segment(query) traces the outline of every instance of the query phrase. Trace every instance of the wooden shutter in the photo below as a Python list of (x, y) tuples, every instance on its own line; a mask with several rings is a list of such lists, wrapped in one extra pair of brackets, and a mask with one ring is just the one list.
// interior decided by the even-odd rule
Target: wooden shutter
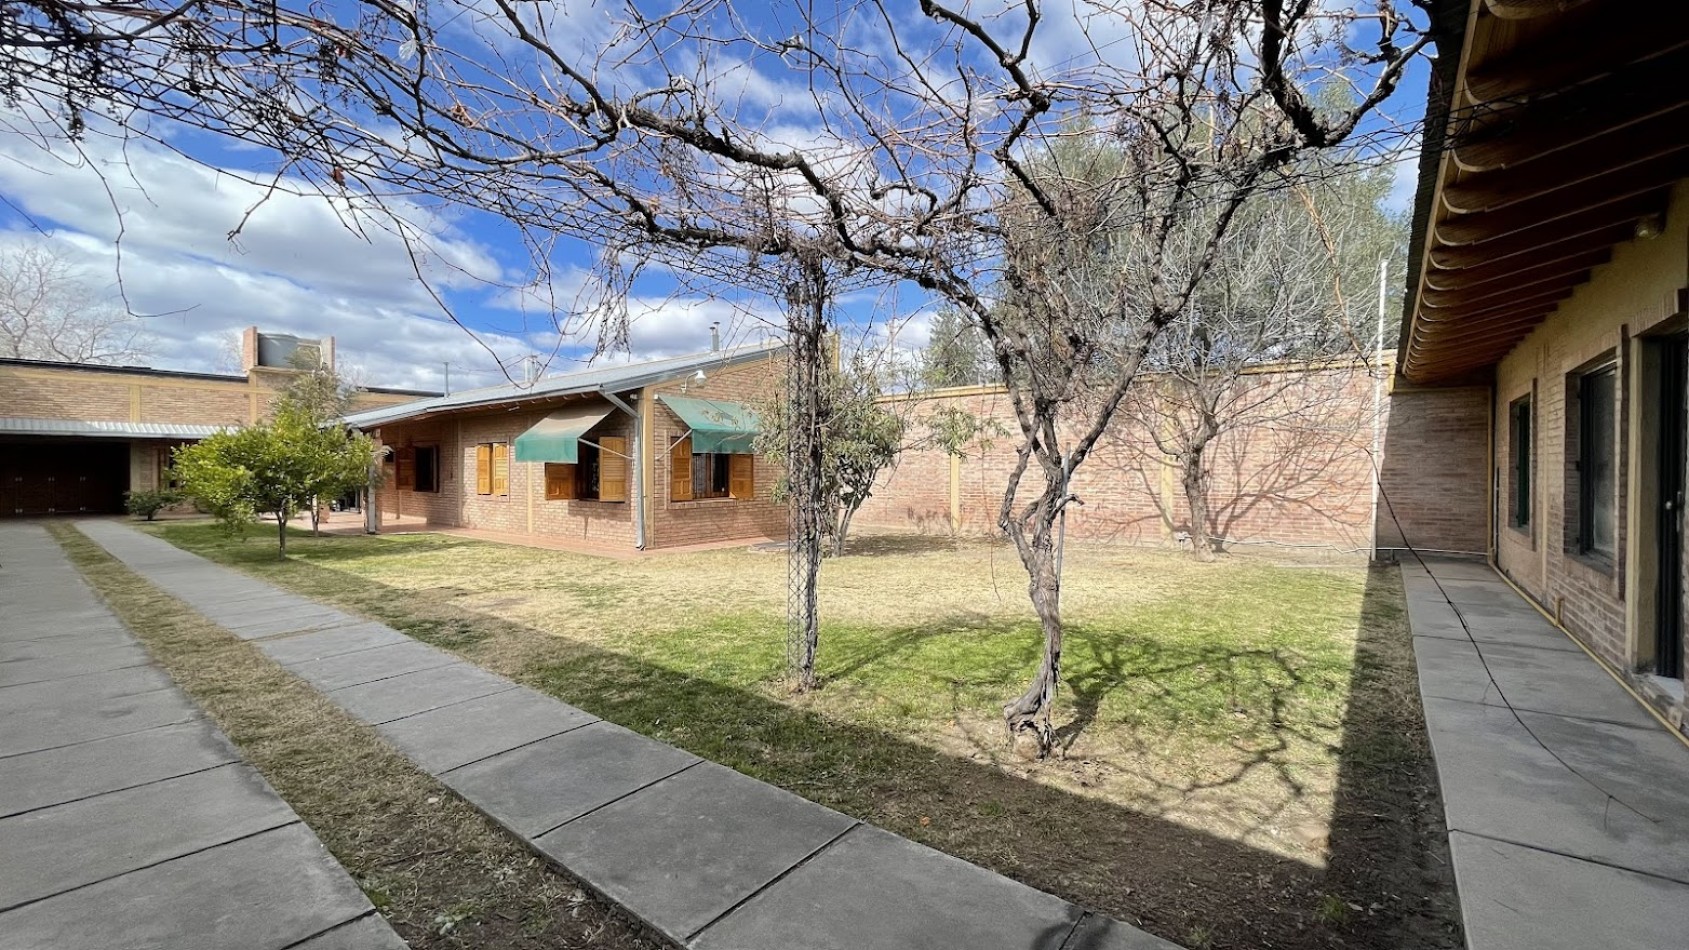
[(415, 449), (411, 447), (404, 447), (397, 450), (395, 457), (395, 487), (400, 490), (415, 490)]
[(729, 460), (729, 496), (738, 500), (751, 500), (755, 497), (754, 468), (755, 456), (750, 454), (732, 454)]
[(478, 494), (485, 495), (492, 493), (491, 455), (492, 445), (483, 443), (476, 446), (476, 490)]
[(628, 500), (629, 462), (627, 455), (627, 441), (625, 437), (603, 437), (598, 440), (600, 448), (600, 469), (599, 500), (609, 502), (624, 502)]
[(545, 499), (550, 500), (569, 500), (577, 497), (577, 469), (574, 464), (558, 463), (546, 463), (544, 467), (545, 483)]
[(491, 448), (491, 494), (498, 496), (509, 495), (509, 447), (507, 443), (492, 443)]
[(690, 436), (677, 441), (671, 448), (670, 497), (672, 501), (685, 501), (692, 500), (694, 496), (691, 470), (692, 458)]

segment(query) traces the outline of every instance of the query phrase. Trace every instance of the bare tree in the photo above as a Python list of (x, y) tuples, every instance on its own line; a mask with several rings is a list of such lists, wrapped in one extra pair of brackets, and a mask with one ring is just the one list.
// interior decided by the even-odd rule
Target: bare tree
[(0, 357), (65, 362), (114, 364), (139, 362), (150, 354), (151, 348), (141, 322), (94, 290), (85, 271), (50, 242), (27, 241), (0, 246)]
[[(999, 520), (1019, 552), (1046, 643), (1030, 687), (1003, 709), (1006, 725), (1049, 749), (1062, 646), (1057, 522), (1073, 499), (1070, 482), (1112, 420), (1161, 331), (1184, 311), (1243, 203), (1295, 176), (1299, 158), (1389, 127), (1371, 119), (1425, 44), (1423, 0), (1332, 5), (1306, 0), (1098, 0), (1048, 11), (1035, 0), (983, 12), (934, 0), (823, 6), (796, 0), (742, 11), (726, 0), (695, 0), (653, 13), (628, 2), (584, 10), (503, 0), (365, 0), (334, 9), (302, 0), (121, 0), (93, 6), (70, 0), (19, 0), (0, 19), (0, 80), (36, 133), (44, 122), (75, 136), (102, 134), (101, 114), (119, 115), (128, 134), (152, 134), (148, 119), (166, 118), (266, 147), (283, 159), (270, 187), (328, 194), (352, 227), (384, 226), (421, 245), (427, 231), (408, 210), (426, 198), (500, 216), (526, 237), (538, 285), (546, 286), (559, 240), (587, 239), (600, 249), (601, 287), (624, 288), (650, 262), (719, 286), (816, 307), (818, 282), (789, 276), (823, 274), (834, 292), (854, 281), (904, 281), (959, 308), (984, 331), (1017, 421), (1021, 447)], [(1112, 164), (1101, 177), (1061, 174), (1061, 144), (1086, 139), (1108, 142)], [(1138, 281), (1096, 279), (1129, 251)], [(1322, 88), (1352, 88), (1351, 105), (1331, 108)], [(1110, 237), (1130, 225), (1144, 239), (1122, 243)], [(1174, 234), (1198, 253), (1171, 255)], [(1057, 174), (1035, 175), (1034, 164), (1055, 160)], [(612, 321), (600, 339), (626, 340)]]
[[(1282, 429), (1324, 426), (1326, 409), (1344, 383), (1341, 374), (1277, 371), (1293, 364), (1312, 370), (1329, 361), (1359, 363), (1372, 343), (1367, 329), (1375, 302), (1366, 278), (1377, 262), (1358, 273), (1342, 250), (1359, 247), (1395, 252), (1405, 237), (1380, 207), (1382, 176), (1353, 173), (1346, 162), (1327, 162), (1334, 174), (1311, 174), (1291, 187), (1259, 195), (1242, 207), (1187, 307), (1157, 340), (1148, 359), (1155, 378), (1128, 397), (1125, 408), (1162, 456), (1176, 467), (1187, 509), (1190, 546), (1198, 559), (1210, 560), (1217, 552), (1210, 501), (1213, 477), (1210, 449), (1223, 435), (1246, 426)], [(1201, 236), (1178, 247), (1184, 256), (1209, 253)]]

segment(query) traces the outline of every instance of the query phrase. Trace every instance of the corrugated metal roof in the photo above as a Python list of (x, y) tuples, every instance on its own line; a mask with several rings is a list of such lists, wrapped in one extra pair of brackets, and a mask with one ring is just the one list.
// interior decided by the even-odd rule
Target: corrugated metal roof
[(447, 411), (603, 391), (619, 393), (682, 377), (697, 371), (734, 366), (786, 351), (784, 343), (773, 341), (723, 350), (621, 365), (594, 367), (576, 372), (543, 378), (530, 386), (510, 384), (463, 391), (445, 396), (419, 400), (348, 415), (344, 420), (347, 425), (366, 429), (392, 422)]
[(0, 417), (0, 434), (42, 436), (71, 436), (107, 438), (201, 439), (234, 426), (197, 425), (170, 423), (149, 423)]

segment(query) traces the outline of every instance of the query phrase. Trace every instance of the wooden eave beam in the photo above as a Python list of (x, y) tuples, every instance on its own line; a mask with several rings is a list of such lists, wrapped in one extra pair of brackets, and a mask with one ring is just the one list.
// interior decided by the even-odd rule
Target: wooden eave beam
[(1423, 278), (1426, 291), (1448, 291), (1474, 289), (1496, 284), (1511, 285), (1516, 281), (1522, 285), (1565, 274), (1588, 271), (1611, 260), (1611, 247), (1605, 246), (1591, 251), (1581, 250), (1528, 267), (1511, 266), (1505, 261), (1494, 267), (1476, 267), (1463, 270), (1429, 270)]
[(1547, 318), (1548, 312), (1544, 311), (1528, 317), (1515, 318), (1504, 323), (1486, 324), (1461, 332), (1442, 332), (1418, 336), (1410, 343), (1414, 352), (1456, 349), (1470, 345), (1480, 345), (1506, 338), (1518, 339), (1523, 334), (1527, 334)]
[(1517, 20), (1530, 19), (1563, 13), (1588, 1), (1586, 0), (1486, 0), (1486, 6), (1492, 14), (1501, 19)]
[(1655, 176), (1641, 177), (1616, 176), (1597, 181), (1522, 205), (1474, 215), (1440, 215), (1436, 222), (1436, 242), (1449, 248), (1490, 243), (1528, 233), (1540, 241), (1543, 235), (1549, 235), (1549, 241), (1560, 232), (1582, 233), (1594, 227), (1610, 227), (1660, 212), (1670, 195), (1665, 186), (1678, 180), (1672, 177), (1663, 182)]
[(1422, 292), (1420, 299), (1425, 306), (1444, 309), (1464, 304), (1473, 305), (1505, 298), (1515, 299), (1551, 289), (1572, 288), (1586, 281), (1589, 274), (1588, 270), (1551, 275), (1532, 281), (1510, 284), (1497, 284), (1486, 286), (1480, 291), (1437, 291), (1428, 289)]
[(1633, 125), (1669, 115), (1680, 116), (1689, 106), (1689, 90), (1684, 90), (1679, 77), (1689, 69), (1689, 55), (1677, 54), (1653, 60), (1660, 68), (1647, 70), (1649, 74), (1662, 73), (1658, 77), (1631, 79), (1628, 73), (1613, 77), (1574, 96), (1557, 96), (1494, 112), (1479, 130), (1458, 135), (1450, 153), (1456, 167), (1469, 174), (1522, 166), (1564, 150), (1596, 140)]
[(1430, 325), (1441, 325), (1453, 322), (1464, 322), (1489, 316), (1501, 316), (1526, 311), (1534, 307), (1548, 307), (1571, 295), (1573, 286), (1553, 287), (1506, 299), (1485, 301), (1471, 304), (1436, 307), (1421, 302), (1418, 313), (1422, 321)]
[[(1576, 83), (1590, 81), (1636, 63), (1689, 47), (1689, 5), (1679, 0), (1632, 0), (1618, 13), (1608, 4), (1588, 4), (1548, 21), (1552, 28), (1536, 37), (1521, 42), (1506, 52), (1469, 68), (1464, 77), (1464, 94), (1469, 104), (1517, 101), (1560, 91)], [(1631, 23), (1647, 24), (1645, 29), (1620, 29), (1611, 21), (1617, 16)]]
[(1689, 150), (1689, 125), (1673, 112), (1625, 127), (1608, 136), (1564, 149), (1548, 157), (1517, 169), (1458, 175), (1441, 190), (1441, 210), (1467, 214), (1492, 211), (1559, 192), (1598, 178), (1645, 167), (1652, 168), (1661, 160)]
[(1635, 218), (1616, 217), (1602, 213), (1606, 208), (1598, 208), (1557, 222), (1556, 233), (1565, 235), (1555, 240), (1545, 241), (1546, 235), (1531, 234), (1515, 235), (1479, 246), (1433, 248), (1430, 256), (1433, 267), (1456, 270), (1490, 264), (1518, 257), (1524, 259), (1517, 266), (1528, 267), (1571, 253), (1588, 251), (1611, 246), (1633, 237)]

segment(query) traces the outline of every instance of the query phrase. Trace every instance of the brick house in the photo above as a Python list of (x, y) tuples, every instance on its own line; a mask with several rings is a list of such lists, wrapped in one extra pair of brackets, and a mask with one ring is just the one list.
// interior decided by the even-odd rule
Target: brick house
[(1689, 3), (1537, 3), (1524, 0), (1449, 0), (1438, 7), (1443, 42), (1431, 88), (1385, 475), (1385, 490), (1400, 545), (1480, 551), (1543, 609), (1680, 724), (1684, 718), (1685, 559), (1683, 555), (1686, 447), (1689, 399), (1689, 102)]
[[(122, 512), (124, 491), (156, 489), (176, 447), (222, 430), (258, 421), (268, 413), (272, 401), (297, 371), (290, 362), (301, 349), (333, 367), (334, 339), (307, 340), (284, 334), (262, 333), (250, 326), (242, 337), (243, 375), (205, 374), (138, 367), (0, 359), (0, 517)], [(413, 400), (430, 392), (368, 387), (357, 392), (353, 405), (365, 409)]]
[(419, 517), (432, 524), (644, 550), (728, 540), (785, 537), (786, 507), (774, 501), (777, 466), (753, 452), (757, 407), (784, 381), (784, 345), (760, 344), (660, 360), (590, 369), (514, 384), (467, 391), (351, 415), (345, 422), (372, 435), (389, 450), (375, 508), (381, 517)]

